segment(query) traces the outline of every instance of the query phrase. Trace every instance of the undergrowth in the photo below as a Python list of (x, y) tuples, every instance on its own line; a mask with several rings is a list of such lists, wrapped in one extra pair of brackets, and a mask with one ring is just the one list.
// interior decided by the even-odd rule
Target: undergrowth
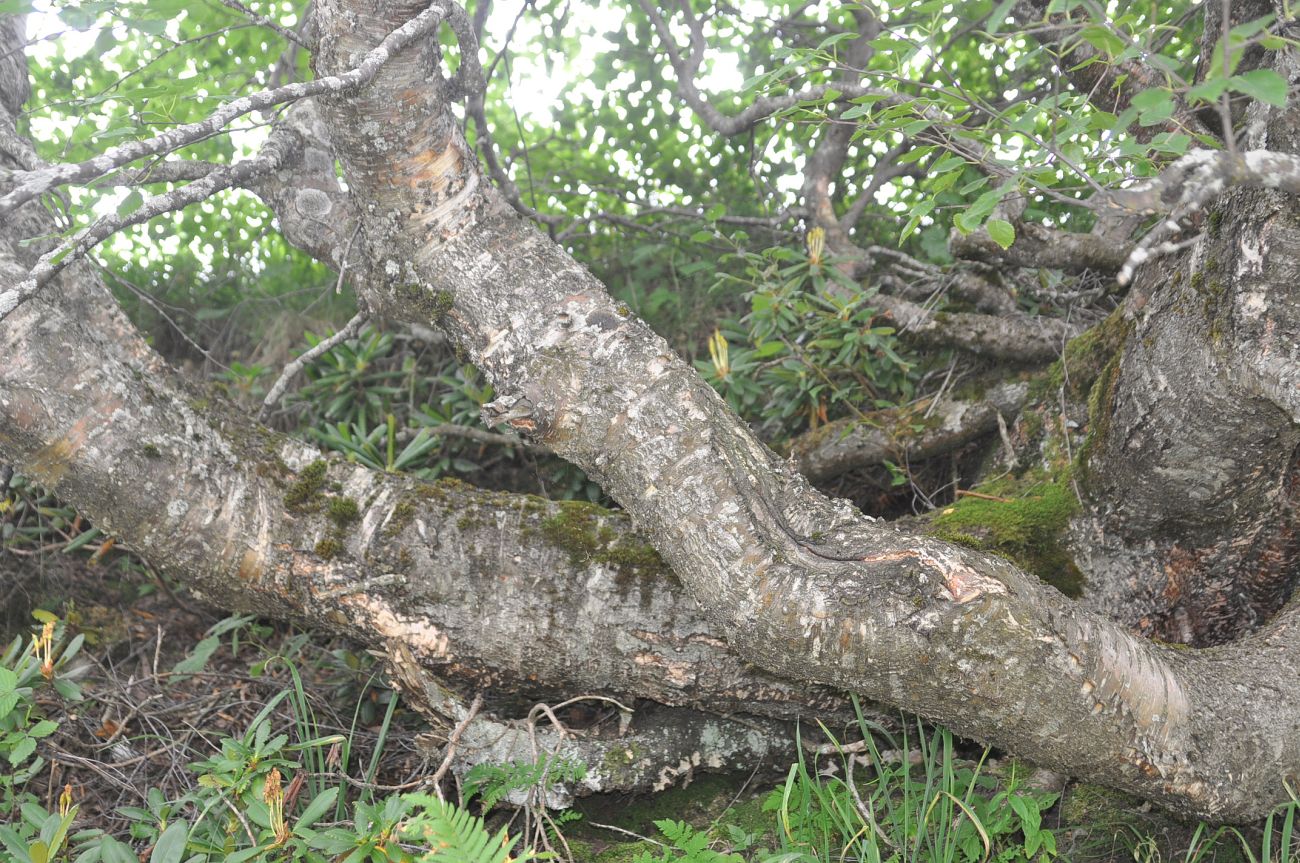
[[(116, 807), (111, 832), (83, 815), (78, 768), (63, 765), (59, 789), (44, 751), (70, 719), (95, 712), (95, 686), (81, 657), (85, 638), (60, 618), (38, 611), (39, 627), (29, 639), (14, 639), (0, 658), (0, 862), (45, 863), (49, 861), (187, 863), (301, 860), (384, 863), (431, 860), (487, 863), (555, 859), (673, 863), (817, 863), (839, 861), (883, 863), (1051, 863), (1062, 851), (1058, 829), (1047, 824), (1058, 794), (1030, 787), (1017, 763), (992, 765), (987, 751), (970, 755), (946, 730), (905, 723), (894, 732), (859, 717), (848, 742), (821, 728), (825, 744), (802, 746), (784, 781), (764, 795), (751, 814), (732, 807), (705, 823), (677, 817), (655, 820), (658, 835), (595, 853), (591, 845), (561, 836), (582, 822), (575, 811), (546, 816), (546, 850), (523, 845), (512, 800), (539, 807), (548, 783), (582, 779), (586, 767), (541, 755), (536, 763), (480, 766), (466, 774), (458, 793), (444, 785), (401, 789), (377, 784), (376, 766), (382, 749), (392, 740), (397, 699), (391, 697), (369, 716), (380, 728), (369, 761), (353, 750), (366, 697), (358, 693), (352, 728), (346, 733), (324, 730), (298, 666), (305, 639), (290, 636), (272, 650), (250, 617), (224, 619), (166, 674), (171, 687), (211, 672), (208, 665), (223, 647), (237, 654), (255, 645), (251, 674), (284, 673), (286, 682), (237, 732), (206, 740), (207, 752), (187, 765), (192, 779), (181, 792), (141, 787), (134, 801)], [(1300, 859), (1295, 838), (1296, 803), (1281, 807), (1255, 832), (1200, 826), (1184, 854), (1184, 863), (1230, 857), (1250, 863), (1290, 863)], [(1164, 863), (1159, 844), (1134, 830), (1129, 850), (1136, 863)]]

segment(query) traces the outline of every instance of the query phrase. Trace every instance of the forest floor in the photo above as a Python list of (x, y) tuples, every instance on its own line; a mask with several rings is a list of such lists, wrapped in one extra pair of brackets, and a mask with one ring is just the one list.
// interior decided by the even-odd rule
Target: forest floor
[[(77, 824), (97, 827), (141, 848), (138, 811), (191, 793), (226, 741), (243, 737), (265, 707), (286, 691), (300, 691), (306, 699), (283, 698), (271, 714), (272, 733), (294, 732), (306, 703), (316, 737), (335, 735), (347, 741), (346, 754), (329, 753), (323, 762), (357, 798), (417, 789), (437, 767), (414, 743), (425, 723), (401, 705), (384, 681), (380, 663), (363, 649), (340, 640), (327, 640), (289, 624), (227, 615), (200, 602), (181, 587), (153, 573), (129, 555), (114, 551), (92, 565), (84, 555), (18, 553), (0, 548), (0, 590), (4, 593), (1, 646), (33, 632), (33, 611), (51, 613), (86, 640), (73, 665), (62, 672), (77, 681), (86, 700), (69, 703), (47, 688), (36, 697), (39, 711), (59, 724), (57, 731), (41, 740), (38, 752), (48, 764), (25, 787), (53, 811), (66, 784), (79, 808)], [(698, 776), (690, 785), (651, 795), (606, 795), (579, 799), (560, 827), (573, 860), (605, 863), (694, 859), (657, 844), (666, 840), (656, 822), (669, 818), (724, 838), (734, 848), (773, 846), (780, 823), (770, 802), (791, 765), (772, 763), (746, 775)], [(1102, 788), (1069, 785), (1059, 803), (1044, 812), (1044, 827), (1056, 831), (1061, 859), (1084, 861), (1244, 860), (1238, 843), (1222, 841), (1196, 855), (1193, 827)], [(510, 821), (514, 812), (502, 806), (484, 814), (492, 830)], [(961, 751), (978, 759), (979, 748), (969, 743)]]

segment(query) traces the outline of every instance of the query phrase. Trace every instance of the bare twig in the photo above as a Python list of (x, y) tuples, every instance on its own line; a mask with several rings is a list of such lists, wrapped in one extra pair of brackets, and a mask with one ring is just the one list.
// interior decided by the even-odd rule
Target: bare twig
[(694, 80), (703, 59), (705, 44), (698, 26), (692, 26), (691, 48), (688, 56), (683, 56), (658, 5), (648, 0), (638, 0), (638, 4), (654, 26), (677, 76), (678, 93), (711, 129), (725, 135), (733, 135), (746, 130), (775, 113), (803, 102), (821, 99), (830, 89), (838, 92), (842, 98), (849, 99), (868, 94), (875, 94), (887, 99), (902, 99), (899, 94), (860, 84), (840, 81), (833, 84), (820, 84), (780, 96), (760, 98), (735, 115), (724, 115), (699, 92)]
[(247, 185), (257, 178), (276, 170), (284, 161), (287, 154), (282, 147), (269, 143), (258, 156), (212, 171), (201, 179), (166, 193), (148, 198), (135, 210), (125, 216), (106, 216), (99, 219), (39, 258), (25, 279), (0, 293), (0, 321), (66, 267), (79, 260), (94, 247), (122, 229), (145, 222), (159, 215), (185, 208), (228, 188)]
[(219, 0), (223, 5), (244, 15), (256, 23), (274, 31), (291, 42), (310, 50), (310, 46), (301, 39), (298, 34), (275, 21), (259, 14), (238, 0)]
[(482, 693), (476, 693), (465, 716), (455, 727), (449, 735), (443, 760), (438, 768), (429, 780), (438, 798), (442, 799), (440, 783), (452, 765), (460, 738), (475, 718), (482, 706)]
[(368, 313), (363, 311), (358, 313), (339, 330), (328, 338), (321, 341), (286, 365), (283, 371), (265, 398), (258, 414), (258, 420), (264, 422), (280, 399), (288, 385), (302, 370), (306, 365), (358, 332), (368, 319)]

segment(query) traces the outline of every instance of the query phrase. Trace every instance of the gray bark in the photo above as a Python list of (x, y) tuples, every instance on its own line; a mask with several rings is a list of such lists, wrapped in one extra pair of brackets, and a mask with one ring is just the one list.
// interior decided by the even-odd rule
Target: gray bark
[[(306, 619), (390, 646), (401, 645), (439, 676), (466, 684), (546, 689), (592, 688), (674, 704), (765, 710), (778, 715), (837, 704), (833, 691), (850, 690), (917, 712), (1046, 765), (1133, 791), (1172, 808), (1219, 819), (1247, 819), (1268, 810), (1300, 772), (1300, 661), (1295, 604), (1246, 639), (1209, 650), (1182, 650), (1140, 639), (1122, 626), (1075, 604), (1000, 558), (898, 531), (819, 494), (794, 469), (767, 450), (663, 340), (620, 308), (588, 272), (518, 216), (484, 180), (448, 103), (436, 40), (425, 40), (394, 56), (364, 90), (322, 98), (320, 120), (338, 154), (359, 223), (353, 275), (369, 308), (393, 318), (438, 326), (483, 370), (499, 396), (484, 413), (579, 465), (625, 507), (626, 518), (580, 511), (579, 544), (545, 539), (566, 507), (446, 487), (437, 492), (340, 464), (318, 479), (303, 451), (178, 392), (90, 275), (73, 266), (45, 293), (19, 307), (0, 332), (0, 452), (148, 556), (226, 603)], [(1112, 374), (1116, 418), (1089, 454), (1089, 514), (1115, 542), (1183, 524), (1145, 512), (1129, 449), (1149, 444), (1141, 413), (1191, 404), (1228, 426), (1218, 437), (1159, 423), (1151, 456), (1165, 485), (1159, 504), (1190, 488), (1211, 510), (1227, 500), (1223, 484), (1189, 473), (1189, 459), (1219, 445), (1216, 471), (1247, 482), (1245, 527), (1284, 511), (1280, 480), (1294, 446), (1294, 297), (1280, 293), (1285, 259), (1264, 250), (1294, 248), (1287, 217), (1255, 223), (1260, 235), (1224, 257), (1243, 289), (1227, 298), (1229, 361), (1217, 358), (1210, 334), (1181, 331), (1191, 347), (1174, 357), (1179, 330), (1157, 331), (1179, 308), (1175, 288), (1146, 291), (1163, 315), (1139, 325)], [(420, 3), (326, 0), (317, 7), (319, 75), (340, 74), (425, 7)], [(45, 231), (30, 203), (5, 222), (0, 258), (5, 285), (24, 277), (36, 251), (16, 243)], [(698, 611), (620, 530), (628, 517), (677, 573)], [(338, 187), (307, 194), (287, 183), (266, 192), (317, 216)], [(1228, 383), (1255, 393), (1249, 404), (1196, 390)], [(1034, 342), (1035, 359), (1068, 334), (1056, 324)], [(1115, 581), (1099, 553), (1098, 584)], [(1117, 516), (1100, 508), (1104, 495), (1114, 495)], [(1265, 274), (1258, 303), (1247, 289)]]
[[(815, 680), (868, 694), (953, 724), (958, 730), (1008, 746), (1038, 761), (1126, 787), (1172, 806), (1231, 818), (1253, 813), (1281, 793), (1281, 779), (1300, 758), (1293, 736), (1277, 735), (1258, 717), (1294, 717), (1294, 688), (1295, 662), (1259, 664), (1244, 654), (1183, 653), (1137, 639), (1109, 621), (1086, 614), (1003, 561), (922, 538), (903, 536), (817, 494), (759, 443), (661, 339), (620, 309), (588, 273), (505, 207), (480, 177), (441, 92), (434, 48), (398, 57), (368, 92), (326, 102), (326, 112), (351, 189), (363, 201), (363, 234), (372, 259), (384, 262), (385, 282), (362, 286), (372, 305), (395, 317), (425, 316), (442, 307), (449, 330), (501, 394), (486, 412), (580, 465), (625, 506), (738, 652), (784, 677)], [(322, 45), (316, 62), (323, 73), (342, 67), (414, 11), (395, 3), (376, 15), (334, 2), (321, 6)], [(1275, 623), (1268, 642), (1284, 652), (1289, 617)], [(1238, 694), (1243, 679), (1272, 691), (1264, 700)], [(1256, 717), (1244, 733), (1243, 715)]]

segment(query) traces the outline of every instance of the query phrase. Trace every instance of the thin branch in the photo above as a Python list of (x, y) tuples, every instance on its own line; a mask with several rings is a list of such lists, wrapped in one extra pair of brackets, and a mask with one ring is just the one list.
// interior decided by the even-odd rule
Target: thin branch
[[(545, 214), (524, 202), (520, 190), (502, 163), (484, 110), (484, 97), (487, 82), (505, 51), (500, 52), (485, 74), (478, 58), (480, 24), (470, 20), (462, 8), (454, 3), (448, 19), (459, 45), (460, 64), (449, 85), (450, 97), (454, 100), (464, 98), (467, 116), (474, 121), (480, 149), (491, 177), (509, 204), (521, 215), (551, 229), (565, 221), (567, 217), (559, 214)], [(522, 8), (506, 37), (507, 45), (523, 13)]]
[(516, 436), (492, 432), (468, 426), (459, 425), (454, 423), (444, 423), (423, 428), (432, 435), (446, 437), (458, 437), (486, 444), (519, 448), (538, 455), (549, 455), (553, 452), (547, 447), (532, 443)]
[(34, 295), (48, 282), (69, 265), (79, 260), (100, 243), (122, 229), (145, 222), (159, 215), (179, 210), (229, 188), (246, 185), (258, 177), (273, 172), (285, 161), (287, 154), (283, 147), (268, 144), (258, 156), (211, 172), (204, 178), (161, 195), (149, 197), (135, 210), (125, 216), (102, 217), (39, 258), (25, 279), (0, 293), (0, 322), (20, 304)]
[(230, 368), (218, 360), (207, 350), (196, 342), (167, 312), (156, 298), (146, 290), (107, 267), (92, 257), (87, 259), (105, 276), (112, 279), (129, 290), (150, 307), (192, 348), (196, 351), (209, 363), (227, 372)]
[[(4, 216), (23, 203), (60, 185), (86, 182), (143, 157), (171, 151), (219, 131), (236, 118), (275, 105), (325, 93), (336, 94), (350, 92), (368, 84), (391, 57), (416, 40), (432, 32), (449, 12), (447, 7), (435, 4), (392, 32), (353, 69), (343, 74), (287, 85), (239, 98), (224, 105), (204, 120), (179, 126), (153, 138), (112, 147), (98, 156), (79, 163), (58, 165), (26, 173), (17, 187), (0, 198), (0, 216)], [(5, 313), (0, 305), (0, 317)]]
[(178, 159), (157, 162), (145, 168), (133, 169), (125, 169), (96, 181), (94, 186), (136, 186), (152, 183), (175, 182), (190, 182), (202, 179), (228, 166), (222, 164), (200, 160)]
[(219, 0), (223, 5), (244, 15), (256, 23), (272, 30), (283, 37), (309, 51), (311, 47), (301, 40), (298, 34), (275, 21), (259, 14), (245, 5), (239, 0)]
[(433, 787), (436, 795), (441, 799), (440, 783), (451, 767), (455, 757), (460, 738), (476, 717), (482, 706), (483, 701), (481, 693), (476, 693), (464, 717), (455, 727), (448, 738), (444, 759), (436, 771), (428, 781)]
[(855, 83), (839, 82), (810, 86), (800, 91), (779, 96), (759, 98), (736, 115), (724, 115), (703, 96), (695, 85), (694, 78), (703, 58), (703, 42), (697, 26), (692, 27), (691, 54), (684, 58), (679, 51), (666, 21), (655, 4), (648, 0), (638, 0), (638, 4), (654, 26), (677, 76), (678, 93), (711, 129), (723, 135), (734, 135), (746, 130), (775, 113), (803, 102), (821, 99), (830, 89), (838, 92), (841, 98), (848, 99), (871, 94), (887, 99), (901, 100), (899, 94)]
[(283, 395), (288, 385), (307, 365), (348, 338), (356, 334), (369, 318), (368, 313), (363, 311), (358, 313), (339, 330), (330, 337), (319, 342), (286, 365), (280, 376), (266, 396), (259, 411), (258, 420), (264, 422)]

